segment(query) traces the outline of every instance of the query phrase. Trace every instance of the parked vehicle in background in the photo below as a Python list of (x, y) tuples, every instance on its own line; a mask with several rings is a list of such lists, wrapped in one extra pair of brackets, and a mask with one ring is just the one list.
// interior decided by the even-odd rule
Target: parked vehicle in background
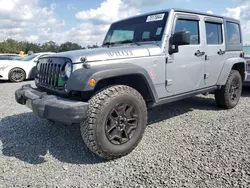
[(213, 92), (218, 106), (225, 109), (232, 109), (238, 104), (242, 90), (242, 83), (247, 77), (246, 62), (243, 58), (243, 49), (240, 22), (235, 19), (198, 12), (176, 9), (171, 9), (133, 17), (112, 24), (103, 43), (103, 47), (95, 49), (71, 51), (47, 56), (40, 59), (37, 65), (38, 73), (35, 80), (37, 88), (33, 88), (29, 85), (24, 86), (15, 92), (16, 101), (20, 104), (26, 105), (38, 116), (46, 119), (69, 124), (80, 123), (82, 137), (87, 146), (96, 154), (106, 159), (113, 159), (121, 157), (131, 152), (139, 143), (146, 127), (148, 114), (147, 109), (200, 94)]
[(247, 63), (248, 67), (248, 74), (247, 79), (244, 83), (243, 85), (246, 86), (250, 86), (250, 46), (245, 46), (243, 47), (245, 59)]
[(0, 54), (0, 61), (3, 60), (19, 60), (23, 59), (23, 57), (17, 54)]
[(36, 64), (38, 61), (38, 59), (47, 55), (52, 54), (51, 52), (47, 52), (43, 53), (36, 53), (26, 57), (21, 58), (23, 59), (17, 60), (1, 60), (0, 63), (0, 80), (9, 80), (12, 82), (20, 82), (25, 80), (26, 79), (33, 79), (35, 78)]

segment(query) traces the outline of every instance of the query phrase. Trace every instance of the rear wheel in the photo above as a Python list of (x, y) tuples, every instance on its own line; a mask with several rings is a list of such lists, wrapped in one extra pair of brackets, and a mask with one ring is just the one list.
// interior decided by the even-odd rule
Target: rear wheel
[(229, 76), (225, 86), (221, 86), (223, 87), (215, 92), (215, 96), (216, 102), (218, 106), (227, 109), (231, 109), (235, 107), (238, 103), (242, 92), (242, 80), (241, 76), (239, 72), (235, 70), (232, 70)]
[(15, 68), (11, 70), (9, 74), (9, 80), (12, 82), (21, 82), (25, 80), (26, 76), (26, 74), (24, 70), (20, 68)]
[(137, 146), (141, 139), (145, 130), (147, 122), (147, 110), (145, 102), (143, 98), (140, 93), (133, 89), (127, 86), (114, 86), (106, 89), (100, 92), (91, 98), (89, 102), (90, 104), (88, 114), (88, 119), (84, 122), (81, 123), (81, 133), (84, 141), (90, 150), (99, 156), (106, 159), (113, 159), (118, 158), (124, 156), (128, 154)]

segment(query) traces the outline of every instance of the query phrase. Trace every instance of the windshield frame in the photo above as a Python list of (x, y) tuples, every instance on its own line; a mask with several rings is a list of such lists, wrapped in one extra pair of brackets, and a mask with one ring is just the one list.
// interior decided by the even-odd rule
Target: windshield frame
[[(136, 45), (146, 43), (159, 43), (163, 41), (165, 31), (167, 27), (168, 20), (170, 15), (170, 12), (168, 11), (162, 11), (160, 12), (147, 14), (141, 15), (116, 22), (112, 24), (111, 25), (103, 41), (102, 46), (124, 45), (128, 44), (132, 44)], [(120, 28), (118, 27), (116, 28), (117, 25), (120, 26), (124, 23), (132, 22), (136, 20), (140, 20), (141, 19), (145, 19), (145, 22), (142, 22), (133, 24), (133, 26), (140, 25), (144, 26), (144, 28), (146, 24), (159, 23), (159, 26), (156, 25), (157, 32), (156, 31), (155, 36), (157, 36), (157, 33), (159, 28), (160, 28), (161, 32), (161, 34), (158, 34), (160, 36), (157, 38), (153, 38), (155, 37), (149, 38), (151, 37), (147, 38), (150, 40), (143, 39), (143, 38), (144, 37), (140, 36), (141, 38), (139, 41), (138, 38), (134, 38), (130, 40), (128, 39), (118, 41), (120, 40), (118, 40), (114, 42), (111, 42), (112, 36), (113, 35), (115, 31), (122, 31), (122, 30), (126, 31), (126, 28)], [(162, 15), (160, 14), (164, 14), (162, 20), (151, 21), (147, 21), (150, 16)], [(144, 32), (148, 32), (148, 30), (144, 30), (142, 29), (142, 36), (143, 34)], [(135, 26), (134, 30), (135, 32), (137, 28)], [(159, 27), (161, 25), (162, 27)], [(144, 25), (142, 24), (145, 23)]]

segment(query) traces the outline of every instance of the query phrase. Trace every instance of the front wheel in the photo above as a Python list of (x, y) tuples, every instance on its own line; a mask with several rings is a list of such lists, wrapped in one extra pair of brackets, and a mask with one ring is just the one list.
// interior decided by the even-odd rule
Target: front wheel
[(24, 70), (20, 68), (14, 68), (10, 71), (9, 76), (9, 80), (12, 82), (21, 82), (25, 80), (26, 76), (26, 74)]
[(88, 112), (88, 116), (87, 120), (81, 123), (81, 133), (84, 141), (88, 148), (93, 152), (99, 156), (108, 160), (118, 158), (124, 156), (128, 154), (137, 146), (140, 141), (142, 137), (147, 124), (147, 110), (145, 102), (141, 94), (134, 89), (130, 87), (126, 86), (114, 86), (103, 90), (91, 98), (89, 102), (90, 104)]
[(242, 92), (242, 80), (241, 76), (239, 72), (235, 70), (232, 70), (229, 76), (225, 86), (222, 86), (221, 89), (220, 89), (215, 92), (215, 96), (216, 102), (218, 106), (227, 109), (231, 109), (235, 107), (238, 103)]

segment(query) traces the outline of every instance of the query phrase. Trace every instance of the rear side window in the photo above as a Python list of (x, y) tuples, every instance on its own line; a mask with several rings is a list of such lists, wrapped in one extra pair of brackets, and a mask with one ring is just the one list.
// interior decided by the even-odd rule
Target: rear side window
[(231, 22), (227, 22), (226, 24), (227, 34), (227, 35), (226, 39), (229, 44), (235, 44), (237, 45), (241, 44), (241, 39), (240, 28), (239, 24)]
[(206, 34), (207, 44), (210, 45), (218, 45), (223, 43), (223, 37), (222, 28), (222, 24), (216, 23), (207, 22), (205, 23), (206, 27)]
[(190, 32), (191, 37), (190, 39), (190, 43), (191, 41), (190, 45), (195, 45), (200, 44), (199, 26), (199, 22), (194, 20), (188, 20), (178, 19), (176, 23), (175, 32), (180, 32), (185, 31)]

